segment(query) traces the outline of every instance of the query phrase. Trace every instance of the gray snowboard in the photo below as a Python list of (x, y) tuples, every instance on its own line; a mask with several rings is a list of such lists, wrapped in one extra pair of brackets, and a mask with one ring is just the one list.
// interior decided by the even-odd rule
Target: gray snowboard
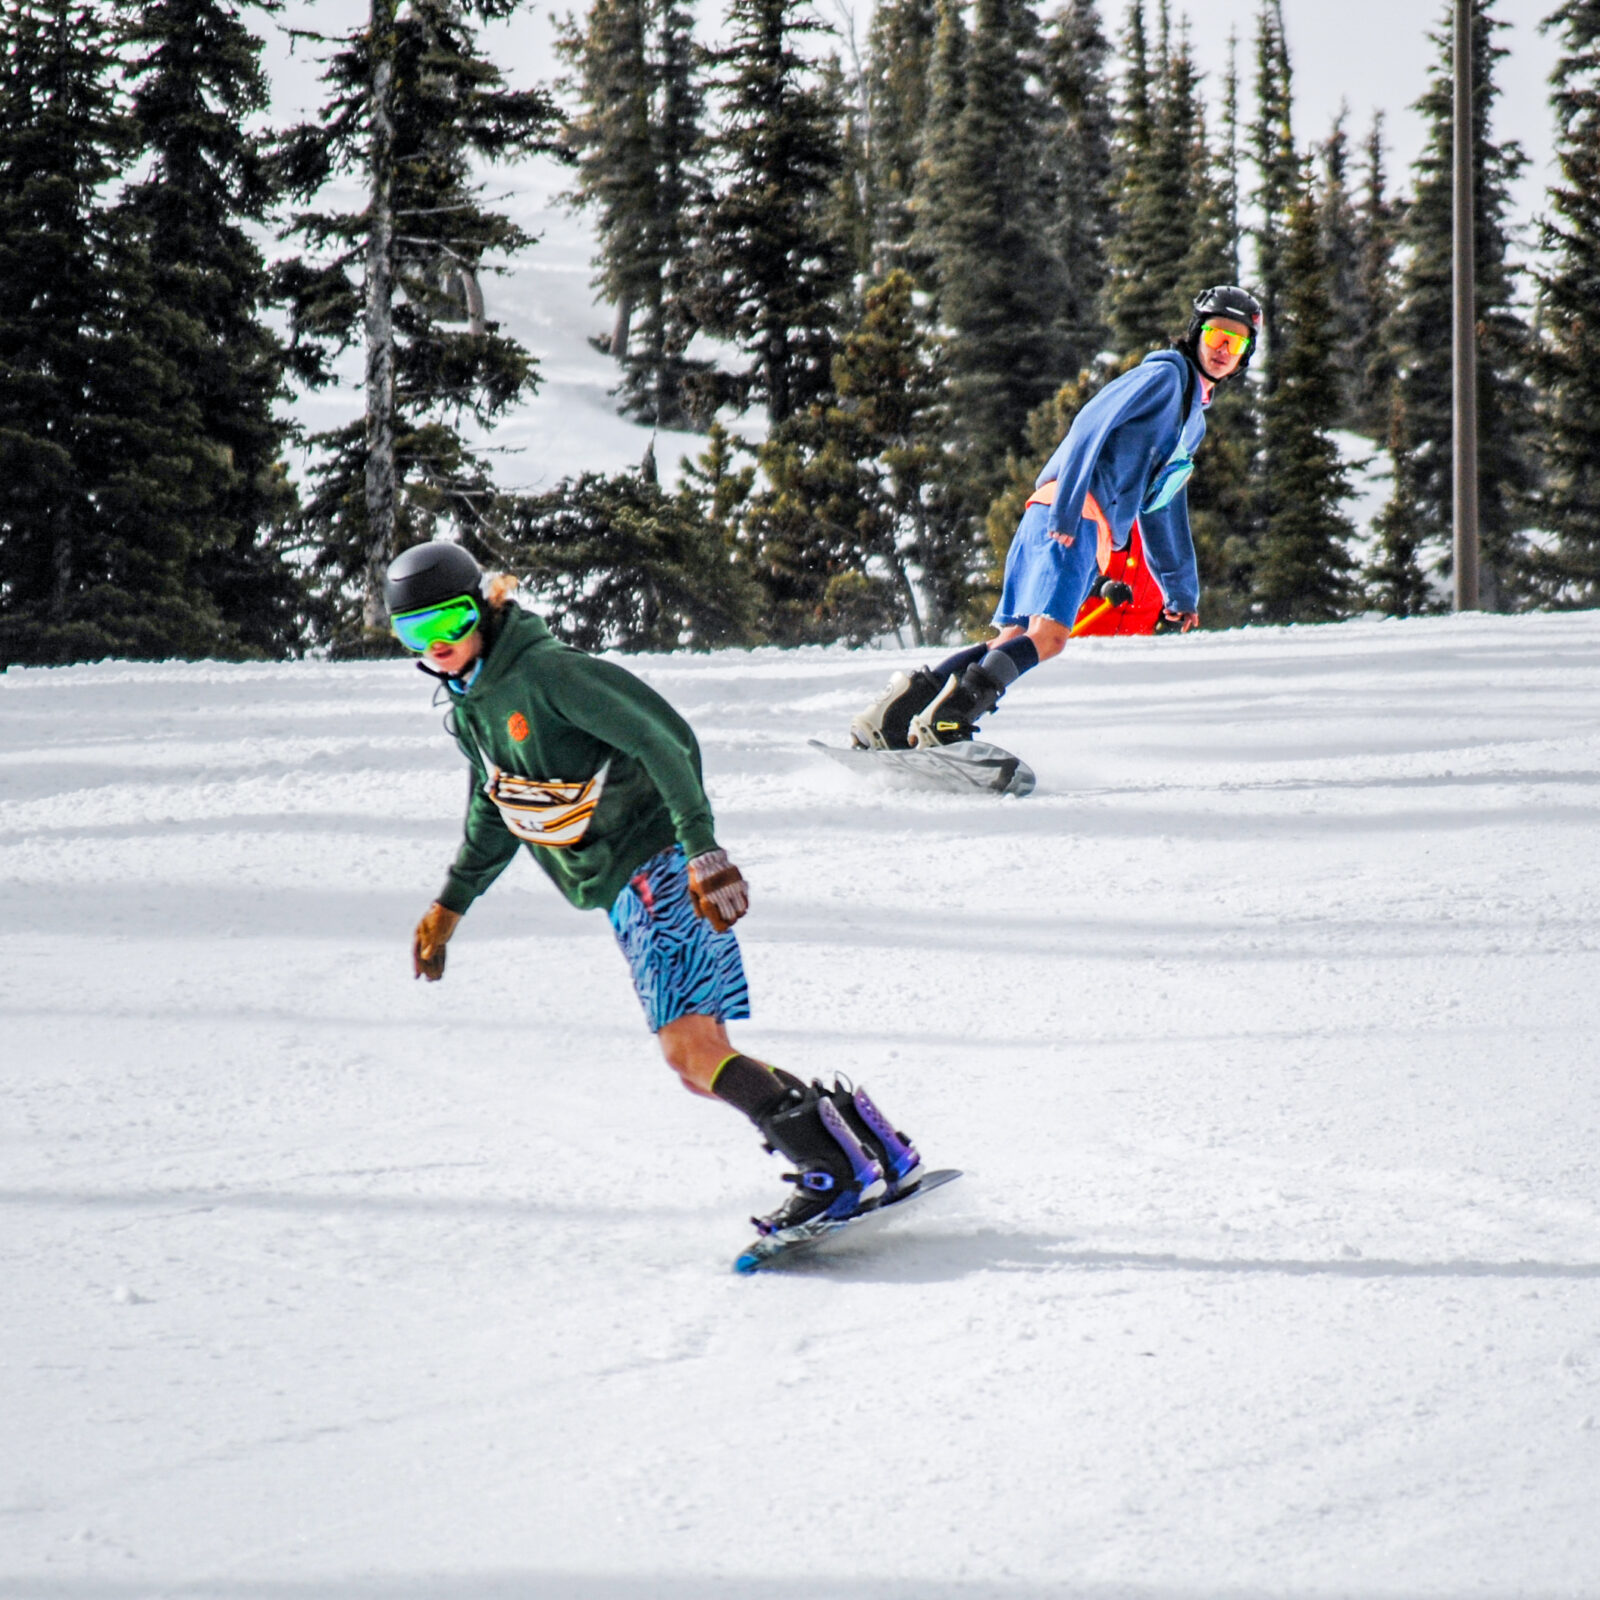
[(892, 783), (959, 793), (976, 791), (1027, 796), (1036, 786), (1035, 773), (1020, 758), (992, 744), (976, 741), (946, 745), (930, 749), (868, 750), (853, 746), (842, 747), (811, 739), (810, 745), (853, 770), (883, 778)]

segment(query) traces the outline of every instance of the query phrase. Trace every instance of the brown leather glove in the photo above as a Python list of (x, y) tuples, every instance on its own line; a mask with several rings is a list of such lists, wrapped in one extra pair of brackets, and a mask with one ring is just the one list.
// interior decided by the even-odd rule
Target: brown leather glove
[(688, 864), (689, 888), (694, 910), (718, 932), (727, 932), (749, 909), (748, 885), (737, 867), (731, 863), (724, 850), (716, 849), (695, 857)]
[(449, 910), (434, 901), (417, 925), (413, 943), (413, 959), (414, 975), (432, 982), (437, 981), (443, 976), (446, 958), (446, 945), (461, 919), (461, 914)]

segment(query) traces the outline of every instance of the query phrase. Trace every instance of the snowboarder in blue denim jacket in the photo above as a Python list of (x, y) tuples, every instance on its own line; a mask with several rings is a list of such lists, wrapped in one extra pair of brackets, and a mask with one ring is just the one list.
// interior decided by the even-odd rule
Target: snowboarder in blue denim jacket
[(1039, 474), (1008, 554), (994, 639), (961, 650), (933, 669), (895, 673), (883, 696), (851, 723), (852, 742), (868, 748), (902, 748), (966, 741), (1018, 676), (1062, 651), (1099, 568), (1100, 552), (1125, 548), (1137, 520), (1147, 561), (1165, 596), (1161, 629), (1186, 631), (1198, 623), (1199, 583), (1185, 495), (1214, 387), (1246, 370), (1261, 326), (1262, 310), (1254, 295), (1236, 286), (1217, 286), (1198, 295), (1186, 334), (1104, 388), (1078, 413), (1067, 435)]

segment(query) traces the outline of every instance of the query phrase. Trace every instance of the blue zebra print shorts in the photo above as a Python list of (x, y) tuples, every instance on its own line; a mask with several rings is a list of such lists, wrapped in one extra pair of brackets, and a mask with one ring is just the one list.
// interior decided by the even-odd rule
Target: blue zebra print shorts
[(749, 1017), (748, 989), (737, 939), (732, 931), (719, 933), (694, 912), (689, 893), (686, 860), (681, 846), (674, 846), (648, 859), (614, 900), (609, 912), (612, 928), (631, 970), (635, 989), (653, 1033), (686, 1014), (704, 1014), (722, 1021)]

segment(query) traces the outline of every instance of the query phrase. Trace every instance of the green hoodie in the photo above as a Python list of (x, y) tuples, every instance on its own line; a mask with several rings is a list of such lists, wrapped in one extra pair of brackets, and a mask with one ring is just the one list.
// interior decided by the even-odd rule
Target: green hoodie
[(485, 790), (488, 760), (504, 773), (542, 782), (586, 783), (610, 762), (594, 817), (579, 842), (563, 847), (527, 845), (539, 865), (572, 904), (582, 909), (607, 908), (645, 860), (678, 842), (690, 858), (716, 847), (711, 808), (704, 790), (698, 744), (690, 727), (659, 694), (621, 667), (556, 642), (542, 620), (512, 604), (488, 619), (482, 668), (465, 692), (451, 694), (450, 728), (472, 766), (463, 842), (437, 900), (449, 910), (463, 913), (509, 864), (521, 841), (510, 831)]

